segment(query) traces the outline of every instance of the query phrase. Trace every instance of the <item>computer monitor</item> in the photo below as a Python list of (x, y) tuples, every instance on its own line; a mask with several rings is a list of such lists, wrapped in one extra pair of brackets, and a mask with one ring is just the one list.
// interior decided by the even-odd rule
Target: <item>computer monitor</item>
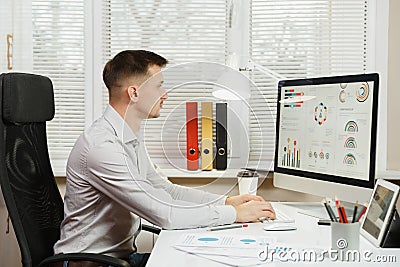
[(378, 93), (379, 75), (375, 73), (368, 74), (328, 77), (279, 81), (278, 89), (277, 120), (276, 129), (276, 140), (274, 166), (274, 186), (324, 197), (337, 197), (342, 200), (352, 202), (367, 202), (374, 186), (375, 173)]

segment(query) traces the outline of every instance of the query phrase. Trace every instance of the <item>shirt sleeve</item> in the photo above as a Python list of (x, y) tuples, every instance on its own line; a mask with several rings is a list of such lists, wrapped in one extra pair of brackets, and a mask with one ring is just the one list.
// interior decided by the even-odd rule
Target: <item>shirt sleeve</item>
[(171, 182), (164, 176), (157, 172), (154, 166), (151, 162), (147, 154), (146, 153), (146, 158), (148, 163), (147, 178), (152, 183), (154, 187), (163, 189), (171, 195), (174, 200), (181, 200), (195, 203), (200, 204), (204, 203), (205, 204), (221, 205), (225, 205), (226, 200), (227, 196), (217, 194), (209, 193), (209, 192), (192, 188), (178, 185)]
[[(221, 203), (221, 200), (216, 201), (214, 197), (207, 197), (206, 194), (196, 193), (198, 196), (190, 200), (187, 194), (186, 190), (170, 186), (166, 183), (160, 181), (161, 177), (154, 181), (141, 176), (138, 172), (137, 165), (133, 162), (129, 152), (124, 150), (121, 144), (117, 144), (112, 142), (105, 142), (90, 149), (86, 162), (88, 181), (99, 191), (137, 215), (165, 229), (178, 229), (211, 226), (233, 223), (236, 219), (236, 212), (233, 206), (227, 205), (210, 205), (213, 203)], [(208, 198), (214, 199), (214, 201), (207, 201)]]

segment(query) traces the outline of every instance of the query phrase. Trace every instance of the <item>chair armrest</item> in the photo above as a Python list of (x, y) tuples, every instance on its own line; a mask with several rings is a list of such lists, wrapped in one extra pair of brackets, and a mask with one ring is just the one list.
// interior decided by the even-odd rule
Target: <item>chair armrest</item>
[(130, 264), (124, 260), (113, 257), (100, 254), (90, 253), (68, 253), (66, 254), (58, 254), (47, 258), (41, 262), (39, 266), (42, 267), (46, 267), (51, 263), (67, 261), (89, 261), (103, 263), (103, 264), (107, 264), (107, 266), (123, 267), (130, 267)]
[(153, 226), (142, 224), (142, 230), (150, 232), (158, 235), (159, 233), (160, 235), (161, 229)]

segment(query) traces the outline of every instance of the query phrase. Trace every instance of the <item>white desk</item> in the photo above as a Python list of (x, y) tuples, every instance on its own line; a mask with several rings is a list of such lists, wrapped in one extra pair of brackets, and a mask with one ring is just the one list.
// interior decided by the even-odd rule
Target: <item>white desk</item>
[[(307, 249), (319, 248), (329, 250), (330, 246), (330, 227), (316, 225), (319, 219), (299, 213), (305, 211), (291, 206), (275, 203), (274, 205), (295, 219), (295, 223), (298, 229), (294, 231), (274, 232), (268, 232), (263, 229), (263, 223), (250, 223), (248, 228), (222, 230), (224, 234), (228, 235), (240, 233), (244, 235), (267, 236), (271, 236), (276, 237), (277, 241), (287, 246), (300, 247)], [(195, 255), (176, 250), (173, 246), (176, 245), (180, 237), (184, 234), (206, 232), (206, 229), (193, 229), (189, 230), (163, 230), (159, 236), (146, 267), (173, 266), (191, 267), (202, 266), (228, 266), (223, 264)], [(325, 257), (321, 262), (306, 262), (302, 261), (294, 262), (283, 262), (279, 259), (272, 262), (259, 262), (263, 266), (289, 265), (304, 266), (317, 265), (326, 267), (331, 266), (340, 266), (344, 265), (351, 266), (398, 266), (400, 261), (400, 249), (377, 249), (361, 236), (360, 239), (360, 252), (361, 258), (360, 262), (347, 262), (331, 261), (329, 257)], [(363, 259), (363, 253), (368, 253), (368, 251), (372, 252), (369, 255), (370, 262)], [(381, 260), (379, 264), (374, 260)]]

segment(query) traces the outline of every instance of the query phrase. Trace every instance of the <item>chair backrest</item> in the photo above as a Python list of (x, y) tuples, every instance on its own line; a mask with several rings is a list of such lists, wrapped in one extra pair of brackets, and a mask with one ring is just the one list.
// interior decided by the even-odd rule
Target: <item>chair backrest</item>
[(41, 261), (47, 257), (53, 255), (53, 245), (59, 239), (61, 222), (63, 218), (63, 202), (55, 181), (49, 158), (46, 135), (46, 122), (54, 117), (54, 99), (52, 82), (47, 77), (31, 74), (19, 73), (0, 74), (0, 111), (1, 115), (0, 126), (0, 181), (3, 195), (11, 219), (21, 252), (23, 266), (38, 266)]

